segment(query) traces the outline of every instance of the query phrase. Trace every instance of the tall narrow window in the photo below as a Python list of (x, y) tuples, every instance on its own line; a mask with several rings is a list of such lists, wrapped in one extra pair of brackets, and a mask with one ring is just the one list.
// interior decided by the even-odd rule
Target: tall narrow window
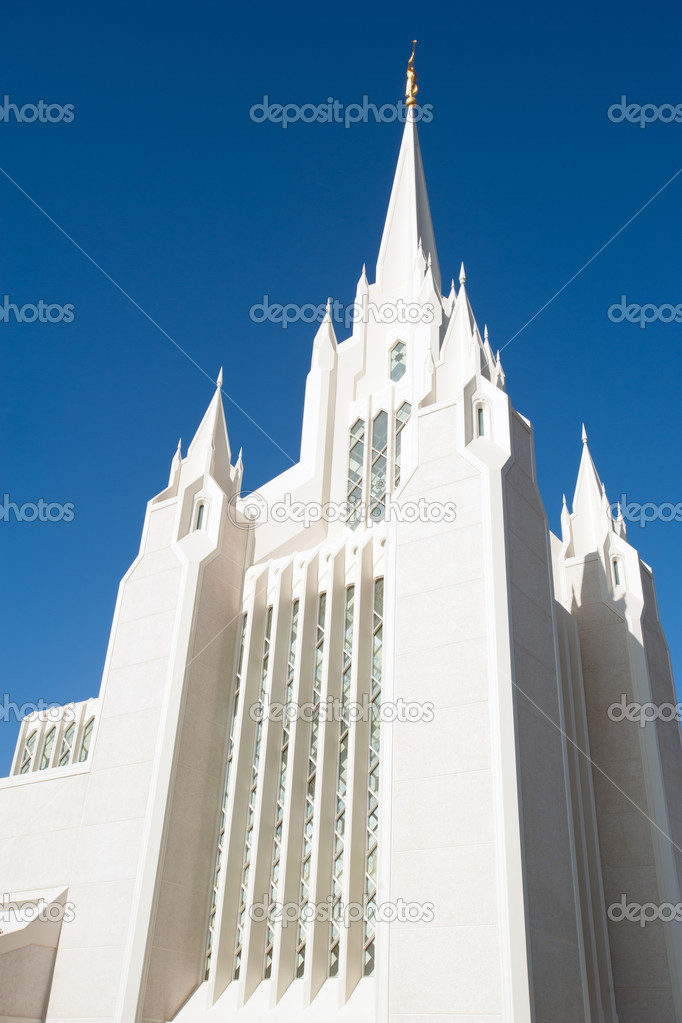
[(287, 669), (280, 756), (279, 784), (275, 812), (273, 847), (269, 895), (270, 912), (268, 914), (263, 979), (271, 978), (275, 937), (273, 916), (278, 897), (284, 818), (284, 813), (291, 720), (289, 715), (293, 700), (298, 628), (299, 600), (294, 600), (292, 611)]
[(72, 722), (65, 731), (63, 735), (58, 764), (61, 767), (68, 765), (71, 758), (72, 751), (75, 732), (75, 722)]
[(485, 436), (485, 416), (484, 409), (481, 405), (477, 409), (477, 424), (478, 436), (481, 437)]
[(79, 762), (85, 762), (88, 758), (92, 734), (94, 726), (94, 717), (88, 721), (85, 727), (82, 738), (79, 758)]
[(37, 730), (34, 730), (28, 737), (24, 746), (19, 771), (21, 775), (28, 773), (31, 768), (37, 739)]
[(404, 402), (396, 412), (395, 421), (395, 452), (394, 475), (394, 485), (398, 486), (401, 476), (401, 462), (402, 432), (409, 419), (411, 412), (411, 406), (409, 402)]
[(347, 489), (347, 500), (350, 508), (349, 521), (350, 528), (355, 528), (362, 519), (363, 475), (365, 440), (365, 422), (359, 418), (352, 427), (350, 432), (349, 461)]
[(388, 414), (384, 411), (380, 411), (374, 419), (372, 427), (371, 474), (370, 497), (370, 516), (372, 520), (379, 521), (384, 518), (387, 486), (387, 453), (388, 431)]
[(367, 811), (363, 939), (363, 976), (373, 976), (375, 966), (378, 833), (381, 697), (383, 648), (384, 578), (377, 578), (374, 584), (373, 627), (370, 705), (368, 777), (368, 794)]
[[(255, 821), (256, 798), (258, 788), (263, 724), (262, 715), (258, 716), (262, 719), (257, 722), (253, 748), (251, 779), (247, 817), (247, 825), (245, 839), (240, 888), (240, 901), (238, 915), (233, 975), (235, 980), (239, 978), (240, 973), (247, 912), (246, 907)], [(271, 605), (267, 610), (266, 616), (259, 696), (259, 701), (263, 706), (267, 691), (273, 609)]]
[(200, 503), (197, 509), (195, 526), (196, 530), (201, 530), (204, 522), (205, 507), (204, 503)]
[(44, 741), (39, 769), (43, 770), (49, 767), (56, 736), (56, 726), (53, 726), (48, 732)]
[(615, 585), (620, 587), (621, 583), (621, 572), (620, 563), (618, 559), (613, 559), (613, 570)]
[(241, 687), (247, 617), (243, 614), (240, 625), (239, 650), (235, 675), (234, 691), (231, 714), (224, 796), (220, 819), (214, 878), (205, 963), (205, 979), (209, 978), (215, 930), (219, 887), (223, 856), (227, 817), (227, 809), (234, 751), (235, 730), (239, 705), (239, 699)]
[(323, 677), (326, 606), (326, 593), (321, 593), (318, 599), (317, 619), (312, 696), (312, 709), (308, 752), (301, 875), (299, 905), (299, 922), (297, 942), (296, 977), (303, 977), (305, 968), (306, 934), (305, 913), (308, 905), (311, 867), (315, 788), (317, 772), (321, 694)]
[(335, 820), (333, 847), (329, 955), (329, 977), (338, 976), (343, 912), (342, 904), (348, 768), (349, 736), (349, 708), (351, 689), (353, 646), (354, 605), (354, 586), (349, 586), (346, 591), (342, 661), (341, 697), (339, 711), (339, 737), (337, 769)]
[(390, 377), (392, 381), (397, 382), (403, 377), (406, 371), (406, 347), (405, 343), (398, 341), (391, 352), (390, 359)]

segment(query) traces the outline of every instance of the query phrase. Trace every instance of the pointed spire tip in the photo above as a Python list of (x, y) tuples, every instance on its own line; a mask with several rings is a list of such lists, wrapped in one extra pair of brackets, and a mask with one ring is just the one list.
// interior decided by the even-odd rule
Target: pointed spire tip
[(583, 444), (586, 444), (588, 440), (588, 437), (586, 429), (584, 422), (582, 425), (582, 440)]
[(221, 366), (218, 376), (217, 381), (217, 389), (221, 389), (223, 385), (223, 367)]
[(460, 284), (464, 284), (466, 280), (466, 275), (464, 265), (462, 261), (461, 265), (459, 278)]

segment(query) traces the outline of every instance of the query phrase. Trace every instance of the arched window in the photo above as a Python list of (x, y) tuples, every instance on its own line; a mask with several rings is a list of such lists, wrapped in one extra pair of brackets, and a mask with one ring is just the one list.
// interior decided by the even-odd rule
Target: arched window
[(88, 758), (93, 728), (94, 728), (94, 717), (87, 722), (84, 730), (80, 748), (79, 763), (85, 762)]
[(68, 765), (71, 757), (75, 732), (75, 724), (73, 721), (68, 727), (64, 733), (62, 740), (61, 748), (58, 762), (58, 766), (62, 767)]
[(202, 529), (205, 513), (205, 505), (202, 501), (198, 506), (196, 512), (195, 528), (197, 531)]
[(37, 730), (34, 730), (28, 737), (24, 746), (19, 771), (20, 774), (28, 773), (31, 767), (37, 739)]
[(41, 759), (39, 769), (42, 770), (49, 768), (56, 735), (56, 726), (53, 726), (48, 732), (44, 741)]
[(383, 520), (385, 513), (385, 503), (387, 487), (387, 453), (388, 431), (388, 414), (382, 410), (375, 417), (372, 426), (371, 472), (370, 491), (370, 517), (375, 521)]
[(411, 414), (411, 406), (409, 402), (404, 402), (396, 412), (395, 423), (395, 452), (394, 483), (396, 487), (399, 484), (401, 476), (401, 434)]
[(362, 519), (363, 476), (365, 441), (365, 421), (359, 418), (351, 428), (349, 450), (349, 462), (347, 486), (347, 501), (350, 507), (349, 524), (354, 529)]
[(403, 378), (406, 371), (406, 345), (402, 341), (398, 341), (391, 351), (390, 356), (390, 377), (392, 381), (396, 382)]

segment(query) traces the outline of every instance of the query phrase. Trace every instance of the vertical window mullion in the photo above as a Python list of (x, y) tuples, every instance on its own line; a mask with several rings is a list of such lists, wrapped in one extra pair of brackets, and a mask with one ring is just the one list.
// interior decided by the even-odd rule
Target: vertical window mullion
[(376, 903), (377, 881), (380, 747), (381, 694), (383, 662), (383, 616), (384, 578), (377, 578), (374, 583), (372, 650), (369, 736), (366, 837), (363, 936), (363, 976), (373, 976), (376, 954)]
[(350, 719), (349, 710), (352, 671), (355, 595), (354, 585), (346, 589), (342, 662), (341, 697), (339, 711), (339, 730), (334, 831), (332, 854), (332, 877), (328, 972), (330, 977), (338, 976), (343, 908), (342, 902), (345, 843)]
[(314, 805), (318, 763), (321, 694), (323, 677), (326, 610), (326, 593), (321, 593), (318, 598), (317, 618), (313, 675), (312, 706), (306, 775), (306, 785), (299, 904), (299, 920), (296, 956), (296, 977), (303, 977), (305, 968), (306, 942), (306, 930), (305, 915), (309, 897), (310, 876), (312, 860), (312, 842), (314, 826)]
[(293, 700), (293, 689), (295, 674), (298, 630), (299, 601), (295, 600), (292, 606), (292, 612), (285, 692), (285, 702), (282, 725), (282, 735), (280, 747), (280, 759), (279, 778), (275, 810), (275, 814), (269, 895), (269, 910), (267, 920), (263, 975), (264, 979), (271, 978), (275, 935), (273, 912), (278, 896), (281, 861), (287, 771), (289, 760), (289, 744), (291, 724), (289, 709)]

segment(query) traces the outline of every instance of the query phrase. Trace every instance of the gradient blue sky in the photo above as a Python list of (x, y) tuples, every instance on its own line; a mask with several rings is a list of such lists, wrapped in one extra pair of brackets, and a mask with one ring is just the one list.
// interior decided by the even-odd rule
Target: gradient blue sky
[[(17, 702), (81, 700), (98, 692), (119, 579), (137, 553), (146, 501), (164, 487), (179, 435), (188, 443), (213, 393), (213, 385), (4, 175), (9, 175), (210, 375), (225, 365), (225, 389), (291, 456), (298, 457), (304, 383), (315, 328), (251, 323), (248, 310), (266, 294), (278, 302), (352, 301), (363, 260), (372, 277), (401, 134), (398, 124), (255, 125), (248, 110), (266, 94), (275, 102), (394, 102), (402, 96), (405, 64), (415, 35), (421, 101), (434, 104), (434, 120), (419, 129), (441, 266), (446, 282), (465, 260), (469, 293), (479, 324), (488, 323), (494, 348), (501, 347), (682, 167), (682, 124), (612, 124), (606, 110), (624, 94), (635, 103), (682, 103), (679, 57), (680, 15), (678, 5), (619, 3), (440, 5), (347, 3), (336, 12), (315, 4), (119, 3), (114, 7), (39, 2), (3, 11), (0, 92), (19, 104), (40, 100), (75, 105), (72, 124), (0, 124), (1, 295), (18, 302), (74, 303), (73, 324), (0, 324), (2, 451), (1, 491), (16, 501), (72, 501), (76, 511), (73, 523), (0, 523), (3, 590), (1, 690)], [(535, 423), (539, 481), (553, 529), (558, 530), (562, 491), (573, 492), (581, 452), (580, 421), (588, 425), (591, 449), (611, 500), (682, 502), (678, 399), (681, 325), (612, 324), (606, 310), (625, 293), (631, 302), (682, 303), (680, 264), (681, 173), (502, 353), (512, 402)], [(682, 524), (657, 522), (629, 534), (656, 573), (661, 612), (678, 678), (682, 677)], [(243, 444), (246, 489), (254, 489), (288, 465), (287, 457), (226, 399), (226, 412), (233, 451)], [(0, 774), (8, 770), (19, 724), (0, 722)]]

